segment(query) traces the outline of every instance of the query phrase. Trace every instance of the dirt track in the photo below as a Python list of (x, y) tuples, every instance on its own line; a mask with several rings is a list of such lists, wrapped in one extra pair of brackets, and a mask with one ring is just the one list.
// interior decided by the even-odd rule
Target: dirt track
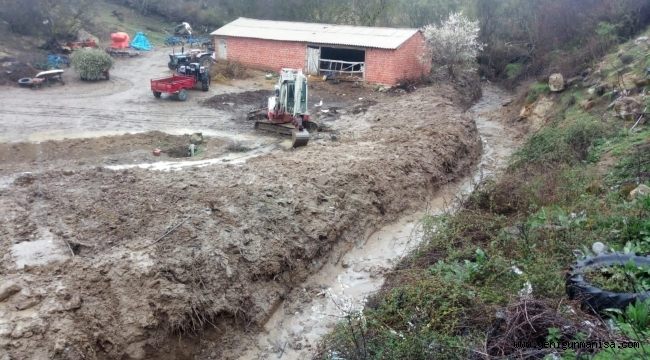
[[(130, 137), (72, 140), (40, 146), (18, 143), (19, 155), (6, 154), (14, 145), (2, 145), (2, 170), (7, 177), (0, 188), (0, 245), (2, 285), (15, 284), (21, 290), (0, 303), (0, 347), (16, 358), (84, 358), (137, 359), (228, 358), (231, 338), (222, 334), (230, 329), (261, 325), (288, 291), (318, 268), (335, 243), (351, 242), (423, 203), (436, 188), (468, 172), (481, 151), (474, 123), (454, 101), (458, 95), (448, 86), (431, 87), (396, 97), (346, 85), (334, 88), (316, 84), (328, 109), (320, 114), (337, 136), (325, 133), (300, 150), (277, 149), (238, 165), (219, 163), (202, 168), (190, 167), (172, 173), (141, 169), (110, 170), (102, 152), (114, 153), (117, 161), (150, 162), (147, 147), (165, 136), (154, 133)], [(227, 141), (240, 136), (262, 139), (250, 130), (250, 123), (231, 120), (236, 112), (217, 110), (197, 104), (209, 95), (193, 91), (189, 103), (153, 99), (143, 84), (155, 72), (164, 72), (164, 59), (154, 66), (146, 58), (125, 60), (115, 71), (109, 90), (98, 83), (87, 86), (70, 81), (67, 86), (34, 91), (12, 88), (0, 91), (0, 124), (6, 140), (19, 141), (95, 135), (103, 131), (130, 132), (165, 130), (173, 133), (188, 130), (220, 135), (218, 139), (208, 139), (212, 157), (228, 151)], [(199, 333), (222, 345), (203, 353)], [(64, 151), (75, 141), (92, 143), (91, 150)], [(240, 91), (267, 86), (250, 79)], [(214, 87), (213, 94), (233, 91), (233, 87)], [(146, 64), (151, 72), (128, 75)]]
[(57, 84), (37, 90), (32, 90), (14, 87), (4, 87), (0, 93), (0, 116), (3, 120), (0, 124), (0, 141), (40, 141), (66, 138), (121, 134), (127, 132), (162, 131), (172, 133), (202, 131), (207, 135), (224, 133), (229, 134), (250, 131), (250, 127), (246, 124), (230, 121), (231, 113), (206, 108), (199, 105), (200, 101), (217, 94), (237, 92), (257, 88), (272, 89), (272, 85), (261, 81), (239, 81), (230, 85), (214, 84), (209, 92), (191, 91), (187, 103), (165, 98), (158, 100), (153, 97), (149, 88), (149, 79), (164, 76), (170, 73), (166, 66), (169, 49), (163, 48), (135, 58), (117, 59), (109, 81), (83, 82), (69, 69), (65, 73), (66, 86)]

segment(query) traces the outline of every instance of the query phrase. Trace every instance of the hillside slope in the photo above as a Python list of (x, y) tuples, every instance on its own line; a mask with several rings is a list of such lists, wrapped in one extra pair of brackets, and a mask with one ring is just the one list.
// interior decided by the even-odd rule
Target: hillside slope
[[(650, 352), (650, 320), (642, 315), (649, 304), (642, 304), (615, 318), (613, 328), (591, 312), (581, 309), (579, 301), (570, 301), (565, 294), (565, 272), (575, 260), (574, 249), (590, 255), (593, 242), (599, 241), (613, 251), (650, 255), (650, 198), (638, 190), (650, 184), (650, 130), (647, 119), (650, 102), (650, 52), (649, 31), (636, 41), (628, 42), (579, 77), (569, 80), (569, 88), (560, 93), (550, 93), (546, 84), (531, 85), (521, 117), (513, 121), (530, 127), (534, 132), (513, 158), (508, 170), (497, 179), (487, 182), (471, 196), (458, 213), (422, 220), (429, 235), (428, 242), (395, 270), (383, 290), (368, 302), (367, 308), (361, 313), (351, 313), (323, 343), (322, 359), (394, 359), (555, 358), (573, 359), (646, 358)], [(595, 341), (640, 342), (640, 347), (624, 349), (598, 349), (545, 348), (535, 346), (546, 341), (576, 343), (585, 340)], [(611, 286), (621, 286), (627, 279), (620, 279)], [(636, 286), (644, 286), (640, 276)]]

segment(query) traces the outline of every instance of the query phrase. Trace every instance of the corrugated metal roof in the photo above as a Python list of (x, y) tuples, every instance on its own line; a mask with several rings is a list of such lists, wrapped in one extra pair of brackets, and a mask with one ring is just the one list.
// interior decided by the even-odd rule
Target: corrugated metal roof
[(395, 49), (419, 31), (415, 29), (370, 27), (295, 22), (261, 20), (240, 18), (212, 32), (212, 35), (250, 38), (285, 41), (291, 41), (311, 43), (389, 49)]

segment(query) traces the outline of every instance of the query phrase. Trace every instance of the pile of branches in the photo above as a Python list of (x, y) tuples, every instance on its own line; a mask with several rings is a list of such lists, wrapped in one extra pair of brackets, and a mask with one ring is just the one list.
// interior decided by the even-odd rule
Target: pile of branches
[[(500, 358), (539, 359), (555, 350), (551, 348), (543, 348), (544, 343), (549, 341), (549, 329), (556, 329), (560, 332), (554, 336), (554, 341), (575, 341), (579, 333), (586, 335), (583, 341), (612, 339), (601, 319), (583, 312), (567, 305), (556, 307), (551, 306), (548, 302), (534, 299), (524, 299), (511, 304), (498, 315), (486, 344), (486, 351), (488, 355)], [(583, 348), (581, 351), (590, 351)], [(524, 343), (528, 346), (520, 346)]]

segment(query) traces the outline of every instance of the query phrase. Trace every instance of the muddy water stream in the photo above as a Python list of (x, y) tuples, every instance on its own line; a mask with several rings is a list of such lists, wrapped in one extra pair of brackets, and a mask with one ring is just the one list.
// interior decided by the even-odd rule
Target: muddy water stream
[[(475, 119), (483, 144), (483, 153), (477, 168), (472, 175), (441, 188), (422, 211), (404, 217), (382, 228), (341, 256), (334, 256), (302, 285), (305, 296), (295, 296), (281, 304), (265, 325), (264, 332), (256, 336), (253, 347), (248, 350), (239, 358), (243, 360), (262, 359), (306, 359), (312, 354), (321, 338), (331, 330), (347, 311), (360, 310), (368, 296), (380, 289), (384, 281), (383, 274), (392, 268), (405, 255), (419, 245), (423, 239), (420, 221), (427, 214), (434, 215), (452, 211), (460, 199), (471, 191), (476, 183), (485, 177), (493, 175), (504, 167), (509, 156), (515, 148), (514, 132), (505, 127), (498, 117), (500, 106), (510, 95), (497, 88), (486, 86), (483, 97), (469, 112)], [(306, 289), (323, 289), (318, 296), (309, 298)]]

